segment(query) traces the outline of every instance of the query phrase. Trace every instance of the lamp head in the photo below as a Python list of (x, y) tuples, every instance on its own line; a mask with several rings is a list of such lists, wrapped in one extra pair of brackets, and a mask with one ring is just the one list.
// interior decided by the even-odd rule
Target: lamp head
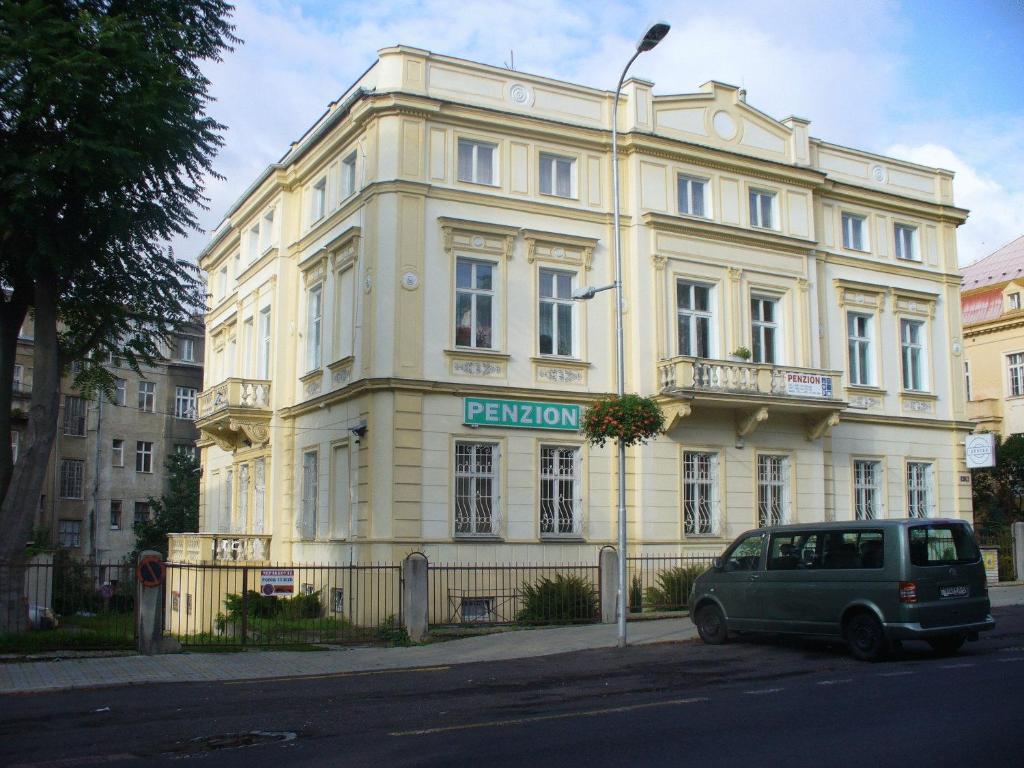
[(666, 36), (670, 29), (670, 25), (666, 22), (657, 22), (650, 27), (637, 45), (638, 52), (645, 52), (652, 49)]

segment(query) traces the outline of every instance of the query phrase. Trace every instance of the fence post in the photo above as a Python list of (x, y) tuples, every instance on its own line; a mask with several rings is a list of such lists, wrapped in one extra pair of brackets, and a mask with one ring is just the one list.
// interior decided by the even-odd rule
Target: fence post
[(1013, 542), (1013, 559), (1015, 570), (1015, 578), (1019, 580), (1024, 579), (1024, 522), (1016, 522), (1012, 524)]
[[(146, 550), (139, 553), (139, 565), (137, 569), (137, 616), (136, 639), (138, 651), (145, 655), (179, 652), (182, 646), (173, 638), (164, 637), (164, 582), (167, 564), (163, 562), (161, 553), (151, 550)], [(148, 560), (156, 561), (155, 565), (147, 568)]]
[(247, 641), (248, 619), (248, 567), (243, 565), (242, 580), (241, 617), (241, 645), (245, 646)]
[(402, 613), (405, 627), (412, 642), (419, 642), (426, 636), (428, 629), (428, 561), (426, 556), (421, 553), (411, 553), (402, 562)]
[(601, 621), (607, 624), (615, 623), (618, 615), (618, 552), (612, 546), (605, 546), (600, 550), (599, 561), (600, 587)]

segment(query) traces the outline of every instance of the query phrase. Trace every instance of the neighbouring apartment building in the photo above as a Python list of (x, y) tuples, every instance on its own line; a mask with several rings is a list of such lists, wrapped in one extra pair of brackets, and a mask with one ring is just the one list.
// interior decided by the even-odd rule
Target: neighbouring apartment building
[(1020, 237), (986, 257), (963, 269), (962, 302), (962, 318), (965, 345), (964, 370), (967, 387), (967, 415), (978, 431), (997, 432), (1004, 438), (1024, 432), (1024, 302), (1024, 237)]
[[(113, 403), (103, 396), (87, 398), (73, 386), (75, 367), (62, 378), (57, 434), (35, 524), (50, 531), (53, 545), (68, 550), (78, 557), (105, 563), (118, 562), (135, 548), (134, 522), (151, 519), (150, 498), (160, 498), (166, 487), (165, 459), (171, 451), (195, 452), (198, 433), (194, 422), (198, 394), (202, 386), (203, 332), (201, 322), (184, 327), (156, 366), (143, 366), (139, 376), (121, 359), (110, 355), (104, 365), (117, 377)], [(33, 381), (33, 324), (30, 316), (19, 335), (14, 382), (12, 445), (15, 460), (26, 425)]]
[[(616, 446), (591, 447), (578, 432), (582, 408), (616, 386), (614, 293), (573, 301), (573, 290), (613, 283), (611, 141), (613, 93), (407, 48), (381, 49), (378, 61), (235, 203), (200, 258), (212, 297), (206, 320), (206, 377), (198, 408), (202, 462), (201, 534), (174, 537), (171, 559), (339, 563), (396, 560), (418, 550), (435, 562), (594, 562), (599, 548), (616, 539)], [(627, 390), (657, 397), (669, 421), (665, 435), (628, 453), (628, 538), (638, 552), (716, 551), (741, 531), (766, 523), (909, 516), (972, 518), (962, 441), (974, 425), (966, 420), (956, 235), (968, 212), (953, 205), (951, 173), (812, 139), (804, 118), (774, 119), (748, 104), (743, 91), (714, 81), (684, 95), (654, 95), (652, 82), (628, 80), (620, 111)]]

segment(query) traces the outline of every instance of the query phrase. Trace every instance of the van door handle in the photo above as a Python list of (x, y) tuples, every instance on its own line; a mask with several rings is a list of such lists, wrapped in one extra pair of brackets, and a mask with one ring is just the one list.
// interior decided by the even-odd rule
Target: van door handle
[(748, 581), (755, 581), (759, 579), (760, 578), (760, 574), (752, 574), (748, 576)]

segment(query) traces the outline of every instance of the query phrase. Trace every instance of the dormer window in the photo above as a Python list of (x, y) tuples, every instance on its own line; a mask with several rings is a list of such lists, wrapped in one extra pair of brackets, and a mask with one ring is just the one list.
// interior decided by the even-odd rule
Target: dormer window
[(1007, 295), (1008, 305), (1008, 310), (1017, 310), (1021, 308), (1021, 297), (1019, 292), (1014, 292)]

